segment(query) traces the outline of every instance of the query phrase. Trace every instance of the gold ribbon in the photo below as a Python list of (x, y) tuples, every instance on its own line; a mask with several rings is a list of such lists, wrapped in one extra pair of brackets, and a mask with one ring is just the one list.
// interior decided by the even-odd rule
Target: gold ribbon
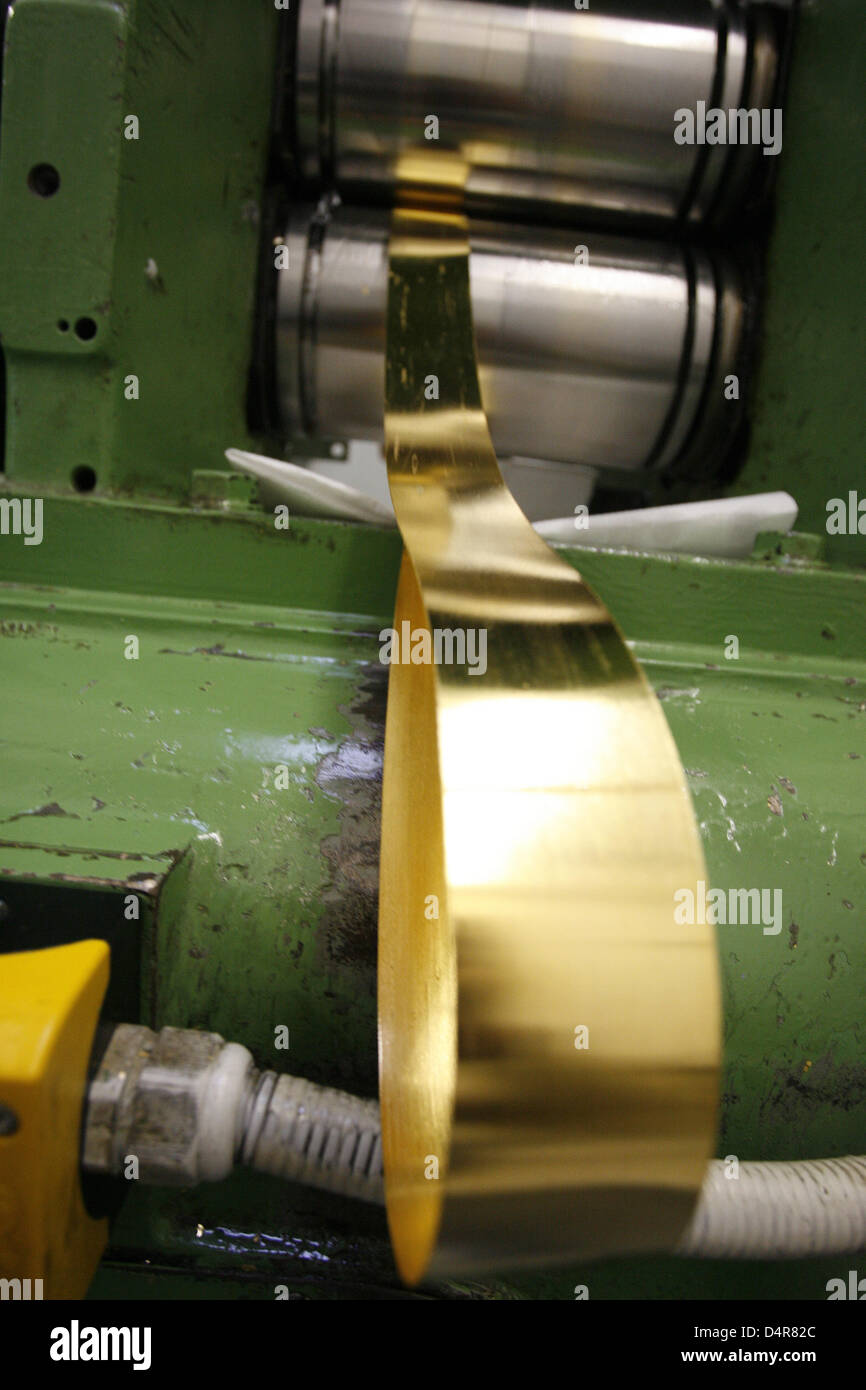
[(707, 876), (680, 760), (658, 703), (601, 599), (533, 531), (510, 495), (496, 463), (479, 389), (469, 289), (467, 225), (461, 215), (402, 208), (393, 215), (387, 321), (385, 428), (390, 489), (405, 546), (393, 624), (401, 646), (390, 671), (385, 754), (379, 933), (380, 1084), (388, 1217), (397, 1264), (407, 1283), (433, 1273), (670, 1248), (685, 1226), (714, 1146), (721, 1009), (713, 927), (676, 924), (674, 894)]

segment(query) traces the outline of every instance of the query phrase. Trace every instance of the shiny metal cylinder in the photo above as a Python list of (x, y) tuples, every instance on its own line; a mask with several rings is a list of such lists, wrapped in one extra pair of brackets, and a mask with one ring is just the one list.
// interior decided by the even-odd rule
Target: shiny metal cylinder
[[(738, 409), (724, 398), (722, 380), (737, 356), (743, 303), (704, 252), (672, 245), (545, 229), (526, 229), (471, 223), (471, 293), (483, 400), (497, 456), (543, 459), (617, 471), (667, 466), (680, 456), (699, 419)], [(278, 275), (276, 349), (278, 389), (284, 433), (381, 440), (383, 429), (384, 368), (389, 216), (384, 210), (296, 208), (286, 235), (289, 265)]]
[(398, 182), (414, 181), (419, 156), (440, 166), (435, 176), (460, 183), (468, 212), (481, 216), (517, 216), (528, 207), (580, 210), (607, 218), (622, 215), (698, 220), (736, 205), (752, 176), (768, 175), (773, 162), (754, 146), (679, 145), (674, 141), (675, 113), (682, 108), (764, 108), (773, 106), (778, 64), (774, 33), (760, 16), (714, 0), (594, 0), (587, 10), (576, 10), (573, 0), (531, 0), (524, 4), (487, 0), (301, 0), (294, 92), (298, 167), (310, 183), (332, 185), (353, 201), (391, 197)]

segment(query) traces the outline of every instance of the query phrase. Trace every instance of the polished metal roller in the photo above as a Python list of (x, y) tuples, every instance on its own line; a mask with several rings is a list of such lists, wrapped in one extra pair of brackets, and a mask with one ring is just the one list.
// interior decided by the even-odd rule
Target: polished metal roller
[(753, 146), (676, 145), (673, 114), (682, 107), (772, 108), (778, 65), (773, 29), (761, 14), (711, 0), (598, 0), (578, 11), (572, 0), (535, 0), (525, 4), (480, 0), (302, 0), (298, 28), (294, 112), (299, 170), (311, 184), (333, 186), (356, 200), (392, 199), (396, 187), (412, 183), (412, 160), (419, 158), (421, 181), (442, 182), (441, 165), (460, 164), (464, 204), (469, 213), (509, 217), (553, 210), (562, 215), (580, 210), (606, 218), (628, 216), (698, 220), (736, 208), (751, 180), (767, 177), (771, 163)]
[[(527, 229), (477, 222), (470, 224), (472, 306), (483, 400), (497, 456), (546, 459), (610, 470), (662, 468), (681, 456), (700, 415), (708, 437), (721, 440), (739, 405), (724, 399), (724, 377), (735, 370), (742, 334), (742, 300), (732, 272), (698, 248), (555, 229)], [(277, 378), (284, 434), (336, 435), (381, 440), (384, 379), (388, 216), (383, 209), (332, 208), (326, 199), (318, 209), (296, 208), (286, 235), (289, 266), (279, 274), (277, 314)], [(710, 453), (702, 441), (700, 463), (706, 466)]]

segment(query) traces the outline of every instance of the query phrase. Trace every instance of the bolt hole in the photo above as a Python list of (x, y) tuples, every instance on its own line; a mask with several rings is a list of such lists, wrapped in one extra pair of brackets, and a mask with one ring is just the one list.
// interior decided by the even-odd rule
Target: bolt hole
[(62, 333), (68, 332), (70, 327), (69, 322), (65, 319), (59, 319), (57, 325), (58, 330)]
[(89, 466), (83, 465), (76, 468), (72, 474), (72, 481), (73, 485), (77, 491), (83, 493), (93, 491), (96, 485), (97, 480), (95, 471)]
[(43, 162), (32, 167), (27, 178), (28, 186), (34, 194), (43, 198), (48, 198), (54, 196), (60, 187), (60, 177), (56, 167)]
[(80, 317), (75, 324), (75, 335), (82, 341), (90, 341), (96, 336), (97, 330), (97, 324), (91, 317)]

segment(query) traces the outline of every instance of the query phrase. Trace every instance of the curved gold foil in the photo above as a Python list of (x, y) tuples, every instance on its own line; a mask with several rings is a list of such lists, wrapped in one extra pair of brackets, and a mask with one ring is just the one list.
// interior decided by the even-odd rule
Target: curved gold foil
[(385, 756), (379, 933), (380, 1082), (388, 1217), (397, 1264), (407, 1283), (437, 1273), (668, 1248), (675, 1243), (690, 1214), (714, 1141), (720, 1044), (720, 1004), (713, 928), (675, 923), (675, 892), (706, 878), (701, 847), (679, 758), (658, 703), (601, 599), (533, 531), (506, 488), (496, 462), (480, 397), (469, 292), (467, 228), (459, 215), (402, 209), (393, 214), (387, 327), (386, 448), (392, 497), (405, 546), (393, 627), (404, 636), (430, 630), (486, 633), (486, 665), (411, 663), (406, 642), (390, 672)]

